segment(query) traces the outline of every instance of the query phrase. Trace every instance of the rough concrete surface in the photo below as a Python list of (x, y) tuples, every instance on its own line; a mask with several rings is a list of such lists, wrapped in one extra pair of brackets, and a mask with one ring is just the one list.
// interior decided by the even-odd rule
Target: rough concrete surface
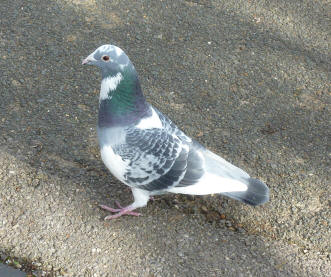
[[(330, 137), (330, 4), (324, 0), (262, 1), (233, 0), (159, 1), (59, 0), (55, 1), (17, 0), (2, 0), (0, 7), (0, 83), (0, 258), (4, 263), (8, 256), (27, 266), (34, 275), (65, 276), (331, 276), (330, 241)], [(148, 100), (166, 114), (186, 132), (214, 151), (267, 183), (272, 191), (269, 204), (255, 208), (218, 196), (197, 197), (170, 195), (158, 197), (142, 210), (142, 218), (126, 216), (110, 222), (102, 221), (108, 213), (98, 208), (98, 204), (113, 205), (116, 198), (126, 205), (132, 200), (130, 191), (107, 172), (99, 156), (96, 138), (96, 123), (100, 77), (95, 67), (81, 67), (81, 60), (104, 43), (112, 43), (124, 49), (135, 65)]]

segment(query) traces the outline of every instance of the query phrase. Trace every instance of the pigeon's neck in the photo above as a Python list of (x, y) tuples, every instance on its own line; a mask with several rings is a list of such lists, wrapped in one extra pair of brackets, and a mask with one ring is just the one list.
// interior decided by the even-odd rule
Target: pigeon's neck
[(100, 99), (98, 123), (99, 127), (108, 127), (123, 126), (131, 124), (137, 121), (148, 113), (148, 105), (142, 92), (137, 74), (134, 68), (124, 70), (115, 74), (104, 74), (101, 86)]

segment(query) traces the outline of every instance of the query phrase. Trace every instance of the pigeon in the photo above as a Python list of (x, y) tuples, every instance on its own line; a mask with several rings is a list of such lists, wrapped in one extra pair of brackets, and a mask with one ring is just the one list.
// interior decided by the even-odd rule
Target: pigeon
[(123, 50), (113, 45), (102, 45), (82, 61), (82, 65), (94, 65), (100, 68), (102, 77), (99, 99), (99, 107), (97, 133), (102, 160), (110, 172), (120, 181), (131, 188), (134, 200), (129, 206), (123, 207), (116, 201), (117, 209), (100, 204), (101, 208), (111, 212), (105, 219), (114, 219), (124, 215), (140, 216), (134, 210), (145, 206), (154, 195), (169, 193), (196, 195), (219, 194), (232, 198), (253, 206), (260, 205), (269, 200), (269, 188), (262, 181), (250, 177), (249, 174), (207, 149), (195, 140), (190, 138), (182, 131), (166, 116), (147, 102), (141, 88), (137, 72), (133, 64)]

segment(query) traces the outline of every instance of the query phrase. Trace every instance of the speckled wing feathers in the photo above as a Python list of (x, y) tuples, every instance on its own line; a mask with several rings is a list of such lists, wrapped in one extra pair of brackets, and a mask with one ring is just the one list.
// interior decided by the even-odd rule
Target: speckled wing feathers
[[(163, 129), (156, 128), (143, 130), (136, 128), (131, 128), (127, 130), (125, 145), (115, 148), (115, 151), (124, 159), (130, 161), (125, 176), (127, 184), (133, 187), (145, 188), (150, 190), (154, 190), (151, 184), (165, 175), (172, 168), (175, 163), (177, 158), (181, 155), (182, 149), (182, 143), (177, 137), (170, 134)], [(163, 189), (174, 184), (169, 178), (168, 182), (165, 182), (162, 187)], [(161, 189), (160, 184), (157, 189)]]
[(129, 161), (124, 178), (127, 185), (154, 192), (160, 192), (169, 188), (177, 186), (189, 186), (196, 182), (204, 174), (203, 161), (196, 151), (202, 147), (197, 142), (193, 141), (188, 137), (174, 124), (165, 116), (155, 109), (162, 123), (162, 128), (141, 129), (134, 126), (125, 128), (125, 143), (114, 146), (114, 152), (125, 160)]

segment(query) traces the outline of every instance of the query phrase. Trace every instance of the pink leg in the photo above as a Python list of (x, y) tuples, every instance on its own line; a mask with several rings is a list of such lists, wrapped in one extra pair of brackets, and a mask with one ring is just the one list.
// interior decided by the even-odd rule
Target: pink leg
[(105, 220), (109, 220), (114, 219), (126, 214), (127, 215), (139, 216), (142, 214), (135, 212), (133, 212), (134, 209), (130, 206), (124, 207), (123, 208), (117, 200), (116, 202), (115, 202), (118, 207), (118, 209), (116, 209), (109, 207), (105, 205), (100, 205), (101, 208), (111, 212), (116, 212), (116, 214), (105, 217)]

